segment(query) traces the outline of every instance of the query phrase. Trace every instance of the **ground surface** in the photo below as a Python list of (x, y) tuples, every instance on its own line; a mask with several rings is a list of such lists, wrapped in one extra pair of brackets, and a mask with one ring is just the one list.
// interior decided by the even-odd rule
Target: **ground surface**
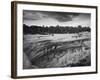
[(91, 64), (91, 56), (90, 52), (91, 46), (90, 48), (91, 44), (91, 36), (89, 32), (83, 32), (85, 33), (75, 34), (61, 34), (45, 35), (38, 35), (40, 34), (32, 35), (24, 35), (23, 38), (24, 42), (23, 43), (23, 49), (24, 53), (23, 62), (23, 67), (24, 69), (37, 68), (44, 68), (61, 67), (66, 67), (83, 66), (90, 66)]

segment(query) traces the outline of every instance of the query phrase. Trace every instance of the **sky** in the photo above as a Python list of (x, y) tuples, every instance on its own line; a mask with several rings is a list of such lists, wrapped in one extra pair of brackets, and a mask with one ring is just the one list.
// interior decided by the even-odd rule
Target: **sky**
[(71, 26), (75, 27), (79, 25), (84, 26), (82, 27), (86, 26), (90, 26), (91, 22), (91, 14), (87, 13), (78, 13), (64, 12), (54, 12), (40, 11), (27, 10), (23, 10), (23, 24), (25, 24), (29, 26), (34, 25), (43, 26), (41, 25), (48, 26), (54, 26), (58, 25), (63, 26)]

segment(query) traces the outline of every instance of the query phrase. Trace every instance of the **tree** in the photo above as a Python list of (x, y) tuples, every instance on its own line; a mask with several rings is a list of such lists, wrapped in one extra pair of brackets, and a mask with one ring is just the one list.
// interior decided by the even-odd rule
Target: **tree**
[(68, 26), (58, 26), (60, 25), (54, 26), (43, 26), (45, 25), (40, 26), (34, 25), (30, 26), (23, 24), (23, 33), (26, 34), (46, 34), (44, 33), (49, 34), (50, 34), (54, 33), (52, 34), (57, 33), (63, 33), (61, 34), (66, 33), (76, 33), (88, 31), (89, 33), (91, 30), (91, 28), (89, 27), (83, 27), (80, 25), (76, 26), (78, 27)]

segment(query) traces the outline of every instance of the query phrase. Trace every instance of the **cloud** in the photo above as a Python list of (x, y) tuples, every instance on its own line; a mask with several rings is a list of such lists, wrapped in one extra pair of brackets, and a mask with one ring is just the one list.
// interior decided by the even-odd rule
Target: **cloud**
[(56, 12), (42, 11), (38, 11), (28, 10), (24, 10), (23, 13), (23, 23), (29, 25), (43, 25), (50, 26), (55, 25), (53, 26), (58, 25), (67, 26), (65, 25), (70, 26), (75, 26), (79, 25), (86, 26), (90, 26), (91, 24), (91, 14), (87, 13), (78, 13), (64, 12)]
[(33, 11), (25, 11), (27, 10), (23, 11), (23, 19), (28, 20), (37, 20), (41, 19), (41, 15), (43, 15)]
[(72, 21), (74, 17), (76, 17), (80, 15), (80, 13), (70, 13), (66, 12), (68, 13), (64, 12), (54, 12), (40, 11), (34, 11), (28, 10), (24, 10), (23, 13), (23, 19), (26, 20), (39, 20), (47, 18), (52, 18), (58, 21), (59, 22), (63, 22)]

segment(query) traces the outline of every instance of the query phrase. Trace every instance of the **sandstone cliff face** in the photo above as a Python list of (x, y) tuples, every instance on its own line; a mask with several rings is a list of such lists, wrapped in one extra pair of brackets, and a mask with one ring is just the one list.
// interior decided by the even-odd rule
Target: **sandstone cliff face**
[(24, 65), (23, 63), (23, 68), (31, 68), (31, 64), (32, 66), (31, 62), (28, 57), (24, 52), (23, 55), (23, 59)]
[[(24, 63), (23, 67), (24, 69), (35, 68), (46, 68), (63, 67), (70, 67), (79, 66), (77, 67), (82, 66), (90, 66), (91, 64), (91, 42), (89, 37), (87, 38), (88, 37), (83, 38), (75, 39), (67, 41), (65, 40), (61, 41), (62, 37), (61, 38), (61, 39), (54, 40), (52, 41), (53, 37), (52, 39), (47, 38), (47, 36), (44, 38), (40, 36), (34, 37), (35, 36), (30, 36), (26, 37), (25, 35), (24, 41), (24, 45), (25, 45), (23, 50), (24, 50), (25, 54), (24, 52), (24, 58), (23, 56), (24, 62), (22, 63)], [(28, 38), (29, 37), (31, 38)]]

